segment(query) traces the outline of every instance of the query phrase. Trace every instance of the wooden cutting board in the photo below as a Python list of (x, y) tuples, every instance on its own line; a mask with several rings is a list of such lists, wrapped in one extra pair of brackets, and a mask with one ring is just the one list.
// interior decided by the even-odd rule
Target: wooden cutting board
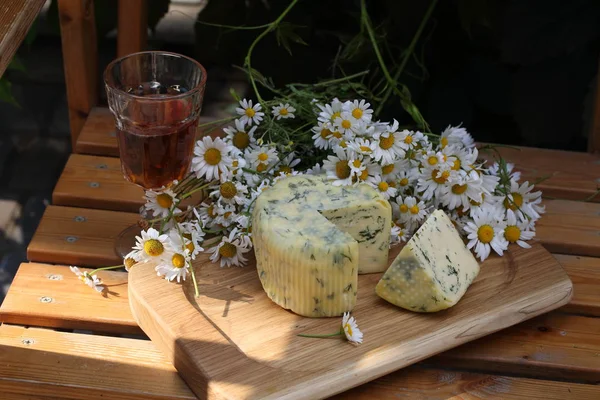
[[(170, 359), (183, 378), (200, 399), (311, 399), (325, 397), (354, 387), (443, 351), (515, 324), (566, 304), (572, 296), (572, 283), (560, 265), (540, 244), (535, 244), (527, 250), (514, 246), (502, 257), (492, 257), (482, 264), (481, 272), (460, 302), (453, 308), (433, 314), (413, 313), (394, 306), (376, 296), (373, 289), (382, 274), (359, 275), (358, 301), (353, 313), (364, 336), (364, 344), (355, 346), (340, 338), (318, 339), (298, 337), (299, 333), (332, 333), (340, 328), (341, 318), (305, 318), (283, 309), (269, 300), (263, 290), (253, 263), (243, 268), (222, 268), (205, 259), (195, 263), (201, 296), (195, 299), (191, 278), (183, 285), (168, 282), (158, 277), (150, 264), (133, 267), (129, 274), (129, 296), (132, 312), (141, 328)], [(391, 251), (390, 263), (398, 252), (397, 248)]]

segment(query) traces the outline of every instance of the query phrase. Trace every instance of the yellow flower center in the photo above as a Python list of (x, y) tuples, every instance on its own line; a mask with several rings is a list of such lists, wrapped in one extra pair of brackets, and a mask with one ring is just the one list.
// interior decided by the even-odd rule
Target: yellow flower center
[(232, 212), (230, 211), (226, 212), (223, 215), (225, 219), (228, 219), (232, 214)]
[(343, 140), (339, 143), (340, 147), (345, 148), (347, 148), (347, 144), (345, 140)]
[(334, 131), (336, 132), (332, 132), (332, 134), (335, 138), (339, 139), (342, 138), (342, 134), (338, 131)]
[(348, 120), (342, 120), (341, 125), (344, 129), (350, 129), (352, 125), (350, 121)]
[(231, 258), (235, 256), (237, 252), (237, 250), (236, 246), (228, 242), (225, 242), (219, 249), (219, 254), (223, 257), (227, 258)]
[(336, 176), (340, 179), (345, 179), (349, 177), (351, 173), (351, 170), (349, 165), (348, 164), (347, 160), (341, 160), (337, 162), (335, 167), (336, 171)]
[(146, 241), (145, 242), (143, 247), (145, 252), (149, 255), (153, 257), (160, 256), (164, 251), (164, 247), (163, 245), (159, 240), (155, 239), (150, 239)]
[(332, 122), (337, 118), (341, 116), (341, 111), (337, 111), (332, 114), (331, 120)]
[(359, 108), (355, 108), (352, 112), (352, 116), (357, 119), (360, 119), (363, 115), (363, 110)]
[(281, 108), (279, 112), (279, 114), (283, 116), (288, 115), (288, 109), (286, 108)]
[(448, 144), (448, 138), (446, 137), (442, 137), (440, 143), (441, 143), (441, 147), (442, 149), (446, 147)]
[(364, 181), (368, 178), (369, 174), (367, 169), (366, 169), (362, 171), (360, 176), (359, 177), (360, 180)]
[(255, 111), (253, 108), (246, 108), (245, 111), (245, 115), (249, 117), (250, 118), (254, 117), (256, 112)]
[(325, 128), (326, 129), (322, 129), (320, 134), (321, 138), (326, 139), (331, 135), (332, 135), (332, 133), (329, 129)]
[(382, 166), (382, 174), (384, 175), (392, 173), (394, 169), (394, 164), (390, 164)]
[(493, 228), (489, 225), (485, 224), (487, 225), (483, 225), (478, 229), (477, 234), (477, 236), (480, 242), (485, 244), (489, 243), (493, 240), (494, 236), (494, 232)]
[(380, 148), (385, 150), (389, 149), (393, 146), (394, 142), (394, 136), (391, 134), (389, 134), (389, 135), (387, 138), (382, 136), (381, 138), (380, 136), (379, 146)]
[(208, 149), (207, 149), (204, 155), (204, 158), (208, 165), (218, 165), (221, 160), (221, 151), (215, 148), (210, 148)]
[(391, 187), (396, 188), (397, 185), (395, 181), (391, 181), (387, 183), (389, 184), (388, 185)]
[(264, 153), (260, 153), (257, 158), (258, 158), (259, 161), (263, 162), (268, 160), (268, 154), (263, 152)]
[(137, 263), (138, 262), (134, 259), (130, 257), (124, 260), (124, 264), (127, 269), (129, 269)]
[(237, 189), (234, 183), (229, 181), (221, 184), (219, 189), (220, 193), (223, 198), (230, 199), (234, 198), (237, 193)]
[[(433, 181), (439, 184), (443, 184), (446, 183), (450, 175), (450, 171), (443, 171), (440, 175), (439, 170), (435, 169), (436, 170), (433, 170), (431, 175)], [(439, 177), (438, 178), (438, 173), (439, 175)]]
[(408, 178), (402, 178), (399, 182), (400, 185), (403, 186), (407, 186), (409, 182)]
[(451, 169), (457, 171), (461, 168), (461, 163), (460, 159), (456, 158), (454, 161), (452, 166)]
[(216, 216), (215, 210), (214, 209), (214, 205), (210, 205), (207, 209), (207, 215), (212, 218), (215, 218)]
[(349, 325), (348, 323), (344, 325), (344, 329), (348, 334), (350, 336), (354, 335), (353, 334), (352, 327), (351, 329), (350, 323)]
[(456, 208), (457, 214), (460, 217), (467, 215), (467, 211), (465, 211), (462, 205)]
[(451, 189), (453, 194), (459, 195), (464, 194), (467, 189), (467, 185), (465, 184), (461, 185), (457, 184), (454, 184)]
[(364, 152), (370, 153), (372, 151), (370, 147), (366, 146), (360, 146), (360, 150)]
[(511, 243), (514, 243), (519, 240), (521, 235), (521, 231), (520, 228), (514, 225), (510, 225), (505, 228), (504, 235), (506, 240)]
[(411, 144), (413, 141), (413, 137), (411, 135), (407, 135), (405, 139), (404, 140), (405, 143), (407, 144)]
[(389, 188), (389, 186), (387, 182), (386, 182), (383, 181), (378, 184), (378, 189), (382, 192), (386, 192)]
[(172, 263), (175, 268), (183, 268), (185, 265), (185, 257), (182, 255), (177, 253), (172, 256)]
[(514, 211), (515, 211), (522, 206), (523, 202), (523, 198), (521, 194), (516, 192), (512, 192), (514, 193), (511, 193), (512, 197), (512, 201), (510, 201), (508, 197), (506, 197), (503, 203), (503, 204), (506, 209), (510, 209)]
[(360, 168), (361, 166), (361, 161), (359, 160), (354, 160), (353, 162), (353, 166), (356, 168)]
[(263, 172), (267, 169), (268, 165), (264, 163), (259, 163), (256, 168), (256, 171), (259, 172)]
[(405, 213), (408, 212), (409, 209), (407, 205), (405, 204), (401, 204), (399, 208), (399, 210), (401, 213)]
[(437, 164), (438, 164), (438, 160), (437, 156), (430, 156), (427, 161), (429, 165), (433, 166)]
[(173, 199), (169, 194), (163, 193), (158, 195), (157, 194), (156, 200), (158, 205), (161, 207), (166, 209), (170, 209), (173, 203)]
[(233, 168), (237, 168), (239, 165), (239, 164), (238, 160), (233, 160), (232, 162), (232, 166)]
[(249, 146), (250, 142), (250, 137), (248, 133), (239, 131), (234, 134), (234, 135), (232, 139), (232, 144), (237, 148), (241, 150), (245, 149)]
[(418, 206), (417, 205), (413, 205), (409, 210), (410, 210), (411, 214), (418, 214), (420, 210)]
[(195, 249), (195, 247), (193, 243), (193, 242), (190, 241), (189, 243), (185, 245), (185, 249), (187, 249), (192, 255)]
[(277, 171), (277, 175), (284, 173), (286, 175), (290, 174), (292, 171), (290, 167), (288, 166), (281, 166)]

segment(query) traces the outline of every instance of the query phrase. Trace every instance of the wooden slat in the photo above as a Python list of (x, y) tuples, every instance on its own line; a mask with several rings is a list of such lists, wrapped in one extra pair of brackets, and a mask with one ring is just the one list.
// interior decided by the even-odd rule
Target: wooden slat
[(126, 181), (122, 174), (119, 158), (102, 157), (71, 154), (53, 192), (53, 204), (60, 205), (133, 212), (138, 212), (140, 206), (144, 204), (142, 188)]
[(147, 42), (148, 19), (147, 14), (147, 4), (146, 0), (119, 0), (118, 7), (117, 54), (120, 57), (133, 53), (141, 51), (145, 49)]
[(331, 399), (369, 400), (374, 399), (390, 400), (403, 399), (448, 399), (459, 400), (492, 399), (516, 400), (527, 399), (562, 400), (597, 399), (600, 395), (600, 386), (582, 384), (478, 374), (455, 371), (449, 371), (412, 367), (400, 370), (336, 396)]
[(94, 13), (94, 5), (93, 0), (58, 0), (59, 17), (61, 32), (62, 47), (70, 122), (72, 145), (74, 149), (77, 138), (90, 111), (97, 101), (98, 87), (98, 69), (97, 46)]
[[(595, 194), (600, 186), (600, 155), (587, 153), (523, 147), (518, 150), (506, 148), (499, 149), (503, 157), (509, 162), (515, 163), (518, 170), (522, 171), (522, 179), (534, 182), (539, 178), (550, 177), (537, 185), (538, 189), (543, 191), (545, 196), (573, 200), (583, 200)], [(600, 202), (600, 195), (594, 198), (594, 202)]]
[(581, 381), (600, 382), (600, 318), (592, 318), (562, 314), (554, 312), (533, 319), (478, 340), (466, 344), (441, 354), (427, 361), (433, 365), (449, 366), (505, 373), (520, 374), (544, 378), (567, 379)]
[[(116, 140), (115, 127), (115, 121), (109, 109), (104, 107), (94, 107), (91, 111), (82, 129), (75, 148), (76, 153), (93, 155), (97, 155), (119, 157), (118, 145)], [(208, 127), (209, 135), (213, 136), (221, 133), (219, 125)], [(215, 120), (211, 117), (204, 116), (199, 119), (199, 125)], [(198, 136), (204, 134), (199, 129)]]
[(555, 257), (565, 270), (574, 284), (574, 294), (570, 303), (562, 308), (563, 311), (592, 316), (600, 317), (600, 258), (596, 258), (562, 255), (555, 255)]
[(27, 249), (27, 257), (31, 261), (66, 264), (84, 266), (98, 266), (117, 265), (123, 262), (114, 250), (115, 238), (126, 228), (137, 223), (140, 214), (77, 208), (54, 206), (48, 206)]
[(4, 0), (0, 9), (0, 78), (13, 58), (13, 57), (45, 2), (45, 0)]
[(27, 394), (41, 396), (57, 396), (67, 399), (196, 399), (179, 376), (173, 367), (150, 341), (60, 332), (37, 328), (24, 328), (20, 326), (2, 325), (0, 329), (0, 351), (2, 358), (0, 365), (0, 392), (9, 397), (10, 393)]
[(102, 294), (83, 284), (67, 267), (33, 263), (22, 263), (0, 308), (0, 321), (6, 323), (57, 328), (76, 329), (117, 333), (142, 333), (134, 320), (128, 305), (127, 272), (103, 271), (98, 274), (109, 289)]
[(550, 252), (557, 253), (600, 257), (600, 204), (565, 200), (545, 200), (546, 212), (537, 223), (537, 237)]

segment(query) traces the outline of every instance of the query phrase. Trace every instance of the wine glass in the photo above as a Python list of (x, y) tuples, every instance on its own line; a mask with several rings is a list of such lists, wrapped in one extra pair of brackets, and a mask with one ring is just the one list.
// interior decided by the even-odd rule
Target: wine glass
[[(113, 61), (107, 67), (104, 73), (104, 80), (110, 109), (115, 118), (117, 139), (123, 175), (129, 181), (145, 189), (159, 190), (169, 187), (174, 180), (181, 180), (187, 173), (192, 159), (197, 127), (205, 90), (207, 75), (203, 66), (195, 60), (179, 54), (160, 51), (149, 51), (131, 54)], [(115, 250), (118, 255), (123, 257), (130, 252), (141, 229), (135, 225), (124, 230), (116, 239)]]

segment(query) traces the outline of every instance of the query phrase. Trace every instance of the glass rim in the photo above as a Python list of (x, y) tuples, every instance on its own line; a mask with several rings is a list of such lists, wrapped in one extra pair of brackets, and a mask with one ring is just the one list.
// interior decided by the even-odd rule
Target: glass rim
[(168, 99), (170, 100), (187, 97), (197, 92), (206, 85), (207, 77), (206, 68), (196, 60), (190, 57), (178, 53), (154, 50), (152, 51), (143, 51), (129, 54), (115, 59), (108, 64), (104, 71), (103, 76), (104, 84), (112, 90), (119, 92), (119, 94), (135, 99), (142, 99), (145, 101), (164, 101), (164, 98), (154, 98), (146, 96), (142, 96), (130, 93), (127, 92), (110, 84), (109, 72), (114, 66), (116, 64), (128, 58), (135, 56), (147, 54), (157, 54), (171, 56), (185, 59), (196, 65), (201, 70), (202, 75), (199, 83), (184, 93), (169, 96)]

